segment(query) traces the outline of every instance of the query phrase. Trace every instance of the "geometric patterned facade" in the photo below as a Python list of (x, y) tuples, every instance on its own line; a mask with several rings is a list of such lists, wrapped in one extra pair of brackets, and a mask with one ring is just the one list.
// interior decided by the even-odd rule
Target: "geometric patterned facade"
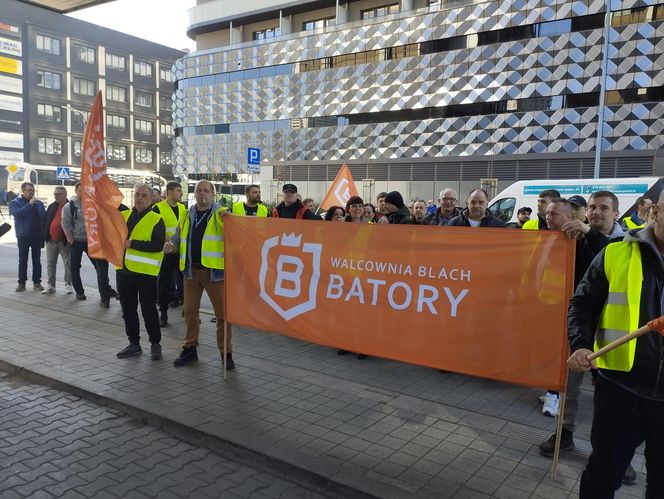
[[(603, 27), (375, 62), (297, 73), (299, 62), (561, 20), (604, 13), (604, 0), (503, 0), (434, 11), (427, 9), (407, 11), (388, 18), (342, 24), (311, 32), (292, 33), (266, 42), (251, 42), (193, 53), (177, 61), (174, 67), (177, 84), (173, 106), (173, 127), (181, 133), (174, 140), (174, 173), (246, 173), (247, 147), (258, 147), (271, 164), (281, 164), (354, 161), (387, 162), (397, 160), (445, 161), (456, 158), (492, 158), (499, 161), (514, 155), (581, 153), (595, 152), (599, 105), (505, 112), (493, 114), (297, 128), (287, 124), (313, 118), (346, 117), (355, 115), (456, 105), (539, 98), (552, 100), (561, 96), (664, 87), (664, 21), (641, 22), (609, 28), (609, 44), (606, 80), (602, 89)], [(654, 152), (664, 147), (664, 101), (606, 104), (604, 114), (602, 152), (627, 151)], [(613, 1), (612, 11), (659, 5), (656, 1)], [(215, 133), (219, 125), (231, 127), (224, 133)]]

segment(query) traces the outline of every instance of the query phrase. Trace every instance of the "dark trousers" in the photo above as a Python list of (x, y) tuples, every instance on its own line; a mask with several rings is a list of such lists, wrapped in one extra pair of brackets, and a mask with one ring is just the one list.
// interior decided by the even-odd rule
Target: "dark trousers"
[(32, 281), (38, 284), (41, 280), (42, 269), (41, 264), (41, 255), (42, 239), (40, 235), (35, 236), (21, 237), (17, 237), (17, 244), (19, 253), (18, 272), (18, 282), (24, 284), (27, 282), (27, 273), (28, 255), (31, 251), (32, 263)]
[(175, 297), (173, 292), (175, 288), (175, 273), (179, 271), (179, 255), (175, 254), (165, 254), (161, 266), (158, 281), (158, 295), (159, 309), (162, 314), (166, 314), (168, 310), (168, 305)]
[(139, 344), (140, 323), (137, 310), (140, 302), (141, 311), (150, 343), (159, 345), (161, 338), (161, 332), (159, 324), (159, 317), (157, 307), (157, 277), (124, 271), (117, 271), (116, 276), (118, 289), (126, 333), (130, 343)]
[[(83, 252), (88, 254), (88, 248), (87, 242), (78, 241), (74, 241), (71, 246), (70, 255), (71, 275), (72, 285), (77, 295), (85, 294), (80, 273)], [(110, 289), (108, 273), (108, 262), (104, 260), (92, 258), (88, 257), (95, 268), (99, 293), (102, 300), (108, 300), (110, 296)]]
[(591, 434), (592, 452), (585, 470), (582, 475), (579, 495), (580, 499), (612, 499), (616, 490), (620, 488), (622, 479), (637, 447), (645, 440), (646, 444), (645, 452), (647, 475), (646, 499), (664, 498), (664, 401), (653, 401), (634, 395), (599, 376), (595, 387), (593, 420)]

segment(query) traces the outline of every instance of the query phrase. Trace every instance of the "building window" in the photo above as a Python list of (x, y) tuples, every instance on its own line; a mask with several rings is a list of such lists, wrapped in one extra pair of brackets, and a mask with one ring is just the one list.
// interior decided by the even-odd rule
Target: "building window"
[(123, 161), (127, 160), (127, 146), (120, 146), (116, 145), (108, 144), (106, 150), (106, 158), (112, 160)]
[(58, 123), (62, 121), (61, 114), (61, 107), (44, 104), (37, 104), (37, 114), (39, 118), (45, 121), (57, 122)]
[(314, 20), (303, 22), (303, 31), (312, 30), (329, 26), (334, 25), (335, 17), (333, 16), (331, 17)]
[(170, 151), (161, 151), (160, 154), (160, 164), (163, 165), (167, 166), (171, 166), (173, 165), (172, 156), (172, 152)]
[(73, 144), (73, 155), (76, 157), (80, 157), (81, 155), (82, 145), (82, 141), (74, 141)]
[(169, 67), (168, 69), (160, 68), (160, 79), (161, 81), (172, 82), (174, 81), (174, 79), (172, 71), (171, 71)]
[(280, 28), (276, 27), (272, 28), (268, 28), (263, 30), (256, 31), (252, 33), (252, 40), (260, 40), (273, 38), (280, 35)]
[(36, 50), (53, 55), (60, 55), (60, 47), (61, 43), (59, 39), (37, 34), (36, 37)]
[(59, 90), (61, 89), (61, 81), (62, 77), (60, 74), (51, 72), (38, 70), (37, 72), (38, 78), (37, 85), (40, 87)]
[(134, 62), (134, 73), (141, 76), (147, 77), (151, 77), (153, 68), (152, 64), (138, 60)]
[(77, 94), (90, 96), (94, 96), (96, 91), (96, 84), (94, 81), (81, 78), (73, 77), (73, 92)]
[(114, 54), (109, 52), (107, 52), (105, 56), (105, 61), (106, 67), (118, 70), (125, 71), (126, 69), (126, 57), (121, 55)]
[(71, 115), (72, 124), (79, 128), (84, 128), (89, 118), (90, 112), (88, 111), (83, 111), (77, 110), (76, 112), (72, 112)]
[(107, 85), (106, 90), (106, 95), (107, 99), (112, 101), (119, 102), (126, 102), (126, 88), (113, 85)]
[(612, 27), (617, 27), (632, 24), (648, 22), (652, 22), (664, 20), (664, 5), (660, 5), (639, 7), (617, 11), (612, 14), (611, 23)]
[(135, 119), (135, 132), (139, 134), (146, 135), (153, 135), (153, 122), (147, 120)]
[(43, 154), (56, 155), (62, 155), (62, 141), (63, 140), (49, 137), (38, 137), (38, 152)]
[(138, 147), (135, 150), (135, 161), (139, 163), (151, 164), (153, 161), (153, 151), (150, 149)]
[(361, 11), (361, 20), (370, 19), (383, 16), (390, 14), (399, 13), (399, 4), (397, 3), (386, 5), (364, 10)]
[(136, 90), (135, 95), (135, 104), (142, 107), (152, 107), (153, 103), (153, 94), (149, 92), (139, 91), (141, 90)]
[(110, 129), (120, 131), (126, 131), (126, 118), (123, 116), (108, 114), (106, 118), (106, 123), (107, 129)]
[(161, 123), (160, 126), (160, 134), (163, 136), (169, 137), (173, 137), (173, 131), (172, 124), (168, 123)]
[(85, 63), (91, 64), (95, 64), (95, 49), (82, 45), (74, 44), (74, 56), (79, 60)]

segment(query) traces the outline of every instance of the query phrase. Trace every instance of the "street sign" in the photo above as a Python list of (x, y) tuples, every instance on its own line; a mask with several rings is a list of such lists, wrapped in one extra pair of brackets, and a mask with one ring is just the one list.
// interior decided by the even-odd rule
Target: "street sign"
[(260, 148), (248, 148), (248, 172), (252, 174), (259, 173), (260, 169)]
[(4, 168), (9, 173), (13, 175), (19, 170), (19, 167), (17, 165), (13, 164), (10, 164)]
[(67, 180), (71, 179), (71, 175), (70, 168), (68, 167), (57, 167), (56, 172), (56, 176), (57, 180)]

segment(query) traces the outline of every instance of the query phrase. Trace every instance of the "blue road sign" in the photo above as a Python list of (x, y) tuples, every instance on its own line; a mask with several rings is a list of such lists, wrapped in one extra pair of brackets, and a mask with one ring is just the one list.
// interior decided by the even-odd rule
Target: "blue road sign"
[(248, 148), (248, 169), (249, 173), (259, 173), (260, 167), (260, 148)]
[(69, 167), (57, 167), (56, 171), (57, 173), (56, 174), (57, 180), (67, 180), (71, 179), (71, 172)]

